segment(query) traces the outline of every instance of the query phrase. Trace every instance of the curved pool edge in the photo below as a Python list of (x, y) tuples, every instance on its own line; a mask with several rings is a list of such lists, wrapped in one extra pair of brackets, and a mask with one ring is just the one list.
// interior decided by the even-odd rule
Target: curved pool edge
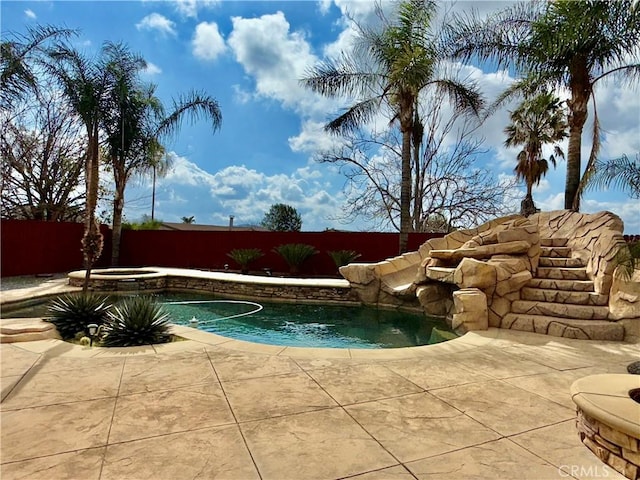
[[(259, 353), (283, 356), (309, 358), (393, 359), (412, 358), (441, 353), (447, 354), (454, 353), (493, 342), (506, 335), (503, 329), (492, 328), (482, 332), (469, 332), (460, 337), (436, 344), (411, 347), (404, 347), (381, 349), (336, 348), (283, 346), (257, 343), (229, 338), (185, 326), (173, 325), (174, 333), (186, 339), (188, 342), (176, 342), (156, 346), (119, 348), (121, 349), (94, 347), (90, 350), (97, 353), (84, 352), (83, 355), (117, 356), (125, 354), (156, 354), (156, 350), (173, 351), (188, 347), (193, 341), (198, 347), (207, 346), (217, 346), (232, 350), (250, 353)], [(157, 267), (137, 267), (137, 271), (144, 270), (150, 272), (141, 276), (159, 278), (170, 276), (180, 276), (211, 279), (221, 279), (232, 282), (259, 282), (265, 284), (276, 283), (283, 286), (307, 286), (318, 285), (330, 288), (350, 288), (347, 280), (339, 279), (309, 279), (253, 276), (221, 272), (209, 272), (194, 270)], [(5, 302), (5, 294), (0, 301), (0, 305), (45, 297), (62, 293), (80, 291), (78, 287), (67, 285), (58, 285), (55, 290), (36, 287), (16, 290), (14, 297), (10, 302)], [(75, 354), (89, 348), (67, 343)], [(84, 270), (69, 272), (68, 277), (84, 278)], [(111, 281), (115, 275), (106, 275)], [(104, 269), (113, 271), (123, 270), (124, 269)]]
[(447, 355), (485, 346), (496, 341), (513, 341), (501, 334), (500, 329), (492, 328), (479, 335), (474, 332), (470, 332), (458, 338), (437, 344), (414, 347), (404, 347), (385, 349), (352, 349), (280, 346), (243, 341), (230, 338), (180, 325), (172, 325), (172, 333), (185, 339), (181, 341), (135, 347), (88, 347), (53, 339), (9, 344), (18, 348), (47, 356), (82, 358), (96, 357), (109, 358), (178, 353), (187, 353), (196, 351), (224, 349), (230, 352), (285, 357), (296, 359), (339, 360), (374, 360), (424, 359), (430, 356)]
[[(129, 268), (119, 267), (92, 270), (90, 278), (100, 280), (122, 280), (156, 278), (172, 276), (199, 279), (221, 280), (232, 283), (247, 283), (267, 285), (290, 286), (314, 286), (328, 288), (350, 288), (349, 280), (338, 278), (310, 278), (262, 276), (225, 272), (209, 271), (190, 269), (153, 266), (149, 267), (133, 267)], [(67, 273), (69, 278), (75, 280), (84, 280), (85, 270), (78, 270)], [(115, 273), (129, 270), (142, 271), (149, 273), (115, 275)]]

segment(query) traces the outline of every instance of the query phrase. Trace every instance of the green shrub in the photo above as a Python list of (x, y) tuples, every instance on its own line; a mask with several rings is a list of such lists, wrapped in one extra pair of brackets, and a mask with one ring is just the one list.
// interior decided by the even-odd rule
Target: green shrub
[(237, 263), (241, 268), (242, 273), (247, 273), (249, 269), (248, 268), (249, 265), (258, 259), (263, 256), (262, 250), (257, 248), (251, 249), (235, 249), (228, 253), (227, 255)]
[(360, 254), (352, 250), (339, 250), (337, 251), (327, 251), (328, 255), (332, 258), (337, 268), (351, 263), (361, 256)]
[(152, 220), (148, 215), (143, 215), (142, 219), (137, 222), (122, 222), (122, 230), (158, 230), (162, 226), (163, 222), (162, 220), (154, 219)]
[(109, 313), (103, 329), (104, 336), (101, 345), (108, 347), (123, 347), (156, 344), (170, 341), (168, 314), (161, 307), (153, 298), (141, 296), (128, 298), (113, 308)]
[(53, 301), (48, 307), (51, 317), (48, 321), (54, 324), (63, 339), (68, 339), (73, 338), (80, 332), (87, 336), (88, 332), (87, 325), (92, 324), (102, 325), (105, 322), (110, 306), (106, 297), (91, 293), (79, 295), (65, 295)]
[(274, 252), (275, 252), (282, 256), (286, 263), (289, 265), (291, 273), (297, 273), (303, 263), (318, 252), (313, 246), (305, 244), (285, 244), (274, 248)]

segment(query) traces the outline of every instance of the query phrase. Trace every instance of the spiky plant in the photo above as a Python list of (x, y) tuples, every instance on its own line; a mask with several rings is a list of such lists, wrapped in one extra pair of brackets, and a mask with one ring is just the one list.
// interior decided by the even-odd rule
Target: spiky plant
[(273, 251), (281, 255), (290, 268), (290, 273), (298, 273), (301, 265), (312, 256), (318, 253), (318, 252), (313, 246), (305, 244), (285, 244), (274, 248)]
[(79, 295), (65, 295), (55, 300), (49, 305), (48, 309), (51, 315), (48, 321), (54, 324), (63, 339), (69, 339), (74, 337), (78, 333), (88, 334), (88, 324), (94, 324), (101, 325), (105, 322), (110, 306), (106, 297), (91, 293), (87, 293)]
[(248, 273), (249, 269), (249, 265), (257, 260), (263, 256), (262, 250), (258, 248), (254, 248), (250, 249), (235, 249), (228, 253), (227, 256), (234, 260), (241, 268), (242, 273)]
[(337, 251), (327, 251), (328, 255), (332, 258), (337, 268), (346, 265), (354, 261), (362, 255), (352, 250), (339, 250)]
[(114, 306), (112, 311), (108, 311), (108, 317), (104, 324), (102, 345), (108, 347), (123, 347), (156, 344), (170, 341), (168, 314), (162, 308), (153, 298), (141, 296), (128, 298), (121, 303)]

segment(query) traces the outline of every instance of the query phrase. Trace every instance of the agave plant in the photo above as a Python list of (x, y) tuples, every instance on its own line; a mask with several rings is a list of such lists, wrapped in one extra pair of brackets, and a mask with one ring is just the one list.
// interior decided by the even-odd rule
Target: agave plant
[(251, 249), (235, 249), (228, 253), (227, 255), (237, 263), (241, 268), (242, 273), (248, 273), (249, 269), (249, 265), (258, 259), (263, 256), (262, 250), (257, 248)]
[(290, 268), (291, 274), (298, 273), (301, 265), (312, 256), (318, 253), (318, 252), (313, 246), (305, 244), (285, 244), (274, 248), (273, 251), (281, 255)]
[(339, 250), (337, 251), (327, 251), (328, 255), (332, 258), (337, 268), (346, 265), (354, 261), (362, 255), (352, 250)]
[(123, 347), (156, 344), (170, 341), (168, 313), (164, 312), (162, 308), (153, 298), (143, 296), (128, 298), (108, 312), (108, 316), (103, 329), (104, 336), (101, 345), (108, 347)]
[(81, 331), (84, 335), (88, 334), (88, 324), (94, 324), (101, 325), (105, 322), (109, 310), (111, 306), (108, 302), (107, 297), (102, 296), (92, 293), (77, 295), (65, 295), (55, 300), (49, 305), (48, 309), (51, 315), (48, 321), (54, 324), (63, 339), (69, 339), (74, 337)]

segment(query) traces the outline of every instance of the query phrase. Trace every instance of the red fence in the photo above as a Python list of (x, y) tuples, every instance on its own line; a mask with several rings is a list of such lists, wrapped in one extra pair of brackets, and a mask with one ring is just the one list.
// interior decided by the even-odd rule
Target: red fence
[[(23, 220), (1, 220), (0, 228), (1, 277), (10, 276), (62, 272), (83, 269), (83, 259), (81, 251), (81, 241), (83, 234), (83, 224), (75, 223), (66, 223)], [(101, 230), (105, 238), (102, 256), (96, 266), (102, 267), (107, 266), (111, 246), (110, 231), (106, 226), (102, 226)]]
[[(226, 255), (233, 249), (260, 248), (265, 255), (250, 266), (252, 270), (270, 269), (275, 272), (288, 272), (289, 268), (282, 257), (272, 250), (279, 245), (291, 243), (302, 243), (314, 246), (319, 253), (310, 258), (302, 267), (301, 272), (314, 275), (332, 275), (336, 273), (335, 264), (327, 252), (338, 250), (353, 250), (362, 255), (357, 261), (374, 262), (396, 255), (398, 251), (398, 234), (391, 233), (339, 232), (233, 232), (137, 231), (125, 231), (122, 236), (121, 253), (121, 264), (133, 266), (153, 265), (158, 266), (210, 269), (222, 269), (226, 263), (232, 270), (240, 267)], [(428, 239), (442, 236), (439, 234), (411, 234), (409, 240), (409, 250), (415, 250)]]
[[(373, 262), (397, 255), (398, 248), (398, 233), (338, 232), (267, 232), (221, 231), (210, 232), (194, 231), (137, 231), (127, 230), (122, 233), (120, 265), (125, 266), (160, 266), (222, 270), (227, 263), (233, 271), (240, 267), (226, 254), (234, 249), (247, 248), (261, 248), (265, 255), (251, 266), (252, 271), (269, 268), (274, 272), (288, 272), (289, 268), (280, 256), (272, 248), (289, 243), (305, 243), (313, 246), (320, 252), (303, 265), (300, 273), (314, 275), (336, 275), (336, 266), (326, 252), (334, 250), (354, 250), (362, 255), (357, 261)], [(83, 228), (82, 224), (26, 221), (2, 220), (1, 225), (1, 276), (8, 276), (70, 271), (83, 268), (80, 244)], [(111, 244), (110, 231), (106, 226), (102, 230), (105, 240), (103, 254), (95, 266), (100, 267), (109, 266)], [(429, 238), (440, 237), (442, 234), (409, 234), (409, 250), (415, 250)]]

